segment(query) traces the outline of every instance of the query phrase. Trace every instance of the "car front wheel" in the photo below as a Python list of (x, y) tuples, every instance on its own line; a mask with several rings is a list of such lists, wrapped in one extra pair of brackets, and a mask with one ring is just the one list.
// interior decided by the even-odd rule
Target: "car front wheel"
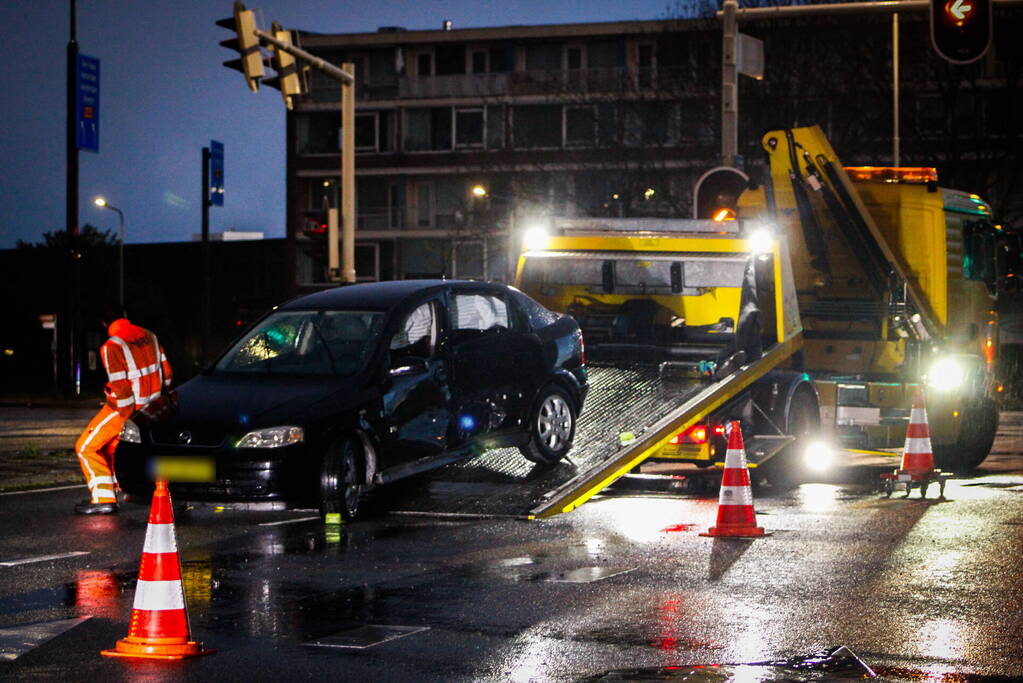
[(323, 517), (329, 514), (339, 514), (344, 521), (351, 521), (357, 516), (362, 488), (359, 477), (359, 450), (351, 440), (345, 439), (330, 444), (321, 464), (320, 483), (320, 512)]
[(570, 397), (562, 390), (552, 385), (542, 390), (529, 418), (528, 429), (528, 442), (520, 450), (525, 458), (533, 462), (544, 465), (553, 465), (563, 459), (571, 447), (576, 425), (576, 410)]

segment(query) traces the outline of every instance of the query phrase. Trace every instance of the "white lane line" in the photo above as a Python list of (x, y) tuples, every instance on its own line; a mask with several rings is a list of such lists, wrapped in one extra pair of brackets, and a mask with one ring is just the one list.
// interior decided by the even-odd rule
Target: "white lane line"
[(320, 520), (319, 516), (314, 516), (310, 517), (306, 517), (270, 522), (261, 523), (257, 526), (274, 526), (291, 524), (315, 520)]
[(9, 567), (21, 565), (61, 559), (91, 554), (87, 551), (74, 551), (67, 553), (33, 557), (7, 561), (0, 561), (0, 566)]
[(6, 496), (21, 495), (45, 492), (68, 490), (80, 488), (87, 488), (86, 484), (79, 484), (77, 485), (72, 485), (57, 487), (34, 489), (22, 491), (8, 492), (0, 493), (0, 496)]

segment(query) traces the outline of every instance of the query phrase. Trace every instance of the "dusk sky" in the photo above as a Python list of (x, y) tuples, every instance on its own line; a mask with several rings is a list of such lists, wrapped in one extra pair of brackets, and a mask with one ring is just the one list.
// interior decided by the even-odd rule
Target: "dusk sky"
[[(252, 95), (240, 74), (221, 65), (236, 54), (218, 45), (232, 35), (214, 22), (231, 14), (232, 0), (78, 0), (78, 40), (81, 52), (101, 62), (100, 153), (80, 152), (80, 223), (117, 231), (117, 214), (93, 206), (92, 199), (101, 194), (126, 214), (127, 242), (184, 241), (200, 231), (201, 150), (213, 138), (225, 144), (225, 207), (211, 207), (211, 232), (229, 229), (263, 231), (267, 237), (284, 237), (285, 159), (284, 106), (278, 92), (267, 87)], [(0, 71), (2, 131), (0, 135), (0, 206), (0, 248), (13, 248), (18, 240), (38, 242), (44, 233), (65, 228), (65, 69), (69, 24), (69, 0), (2, 1), (0, 7), (8, 67)], [(285, 27), (326, 33), (371, 32), (382, 26), (403, 26), (410, 29), (440, 28), (442, 20), (451, 20), (455, 28), (664, 18), (669, 15), (668, 0), (594, 0), (554, 3), (541, 0), (486, 2), (412, 0), (388, 1), (273, 0), (250, 4), (264, 29), (275, 19)]]

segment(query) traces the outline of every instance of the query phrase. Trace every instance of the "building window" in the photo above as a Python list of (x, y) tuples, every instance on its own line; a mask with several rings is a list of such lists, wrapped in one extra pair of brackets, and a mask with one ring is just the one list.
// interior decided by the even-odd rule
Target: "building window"
[(486, 253), (484, 241), (468, 241), (456, 243), (454, 247), (454, 253), (452, 261), (453, 269), (453, 277), (461, 279), (485, 279), (485, 259)]
[(515, 49), (513, 45), (492, 47), (489, 52), (489, 69), (491, 73), (505, 73), (514, 71), (515, 67)]
[(562, 113), (560, 105), (527, 105), (512, 107), (513, 141), (513, 146), (520, 149), (533, 148), (557, 148), (561, 146), (561, 121)]
[(487, 72), (487, 52), (485, 51), (476, 50), (472, 52), (472, 74), (482, 74)]
[(527, 45), (525, 53), (526, 57), (526, 71), (560, 72), (562, 68), (562, 54), (561, 45), (556, 43), (537, 43)]
[(336, 112), (314, 112), (297, 116), (296, 126), (297, 144), (297, 154), (302, 155), (325, 154), (338, 154), (340, 147), (339, 143), (340, 117)]
[(433, 187), (431, 182), (421, 182), (416, 185), (416, 223), (417, 227), (432, 227), (433, 223)]
[(944, 131), (945, 125), (945, 109), (941, 98), (936, 95), (925, 95), (918, 97), (916, 102), (917, 108), (917, 124), (919, 132), (924, 133), (940, 133)]
[(566, 50), (567, 64), (567, 68), (570, 70), (578, 70), (582, 68), (582, 49), (578, 47), (571, 47)]
[(368, 113), (356, 114), (355, 121), (355, 147), (357, 151), (377, 151), (378, 125), (377, 126), (378, 117), (376, 112)]
[(483, 146), (484, 136), (484, 111), (481, 107), (472, 109), (455, 109), (455, 125), (456, 147), (462, 148), (469, 147), (479, 148)]
[(491, 105), (486, 107), (486, 148), (492, 150), (503, 149), (505, 145), (505, 108), (501, 105)]
[(640, 44), (638, 47), (637, 64), (638, 68), (638, 82), (640, 87), (650, 87), (654, 85), (655, 75), (655, 56), (653, 44)]
[(364, 243), (355, 245), (354, 256), (355, 266), (357, 277), (357, 281), (378, 281), (380, 278), (380, 266), (379, 245), (376, 243)]
[(405, 129), (404, 150), (409, 151), (437, 151), (450, 150), (452, 146), (452, 109), (448, 107), (437, 107), (435, 108), (413, 108), (405, 110)]
[(466, 48), (464, 44), (446, 44), (438, 45), (434, 50), (436, 59), (435, 66), (435, 75), (460, 75), (466, 73)]
[(431, 76), (433, 71), (432, 65), (433, 61), (431, 53), (421, 53), (417, 55), (417, 76)]
[(400, 249), (401, 253), (400, 266), (402, 272), (400, 276), (406, 279), (439, 278), (447, 275), (447, 252), (450, 247), (448, 240), (430, 239), (408, 239), (402, 240)]
[(596, 107), (592, 104), (582, 106), (566, 106), (565, 111), (565, 146), (592, 146), (596, 138)]
[(660, 146), (677, 144), (678, 137), (677, 130), (677, 107), (670, 103), (634, 103), (627, 108), (625, 114), (625, 144), (632, 146)]

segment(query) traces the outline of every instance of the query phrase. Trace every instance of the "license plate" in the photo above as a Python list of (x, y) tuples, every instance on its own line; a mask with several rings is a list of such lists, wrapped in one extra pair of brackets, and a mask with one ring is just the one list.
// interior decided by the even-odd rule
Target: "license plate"
[(150, 462), (150, 473), (153, 479), (162, 479), (169, 482), (181, 482), (186, 483), (211, 482), (216, 479), (215, 459), (206, 457), (185, 457), (161, 456), (152, 458)]

